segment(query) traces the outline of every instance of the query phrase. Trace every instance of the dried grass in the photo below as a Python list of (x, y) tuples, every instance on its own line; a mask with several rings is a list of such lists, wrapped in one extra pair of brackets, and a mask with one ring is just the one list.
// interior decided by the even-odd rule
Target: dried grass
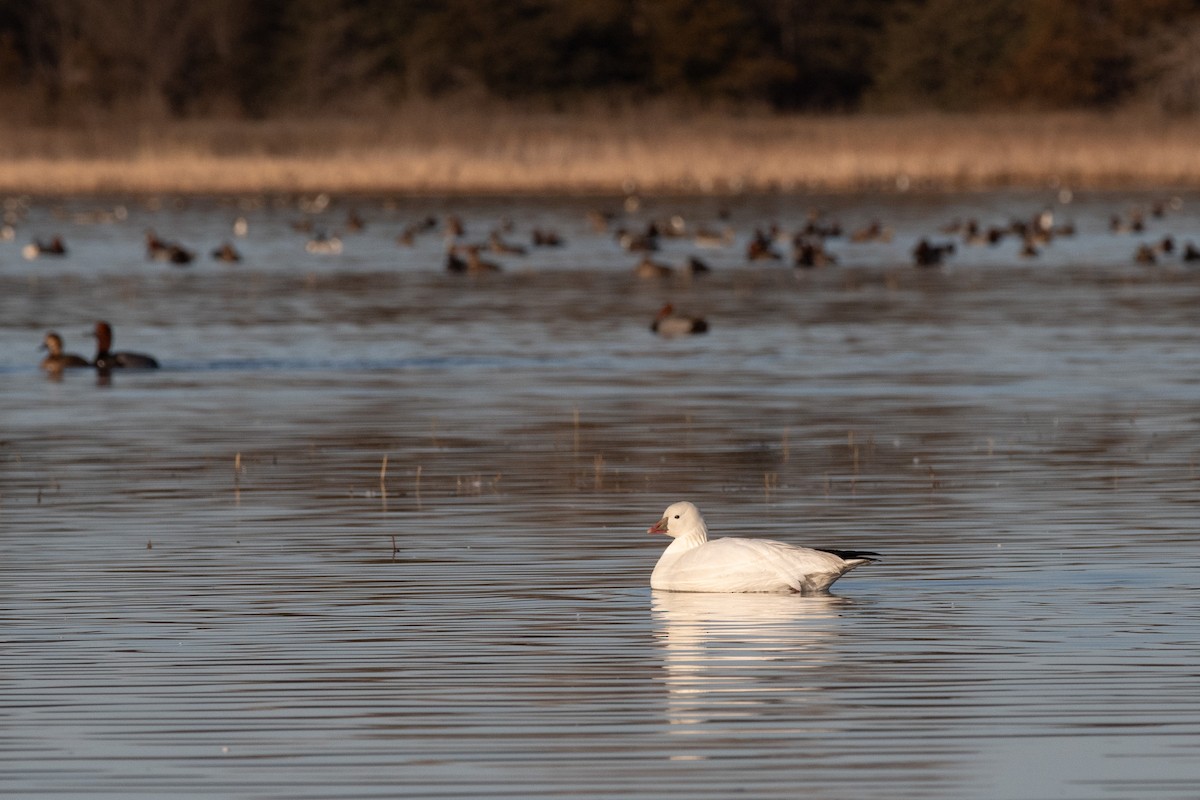
[(155, 126), (92, 126), (73, 130), (0, 129), (0, 191), (45, 194), (129, 192), (241, 193), (290, 191), (499, 193), (655, 191), (694, 192), (814, 188), (838, 190), (900, 186), (943, 188), (1067, 185), (1079, 188), (1200, 184), (1200, 122), (1134, 114), (952, 115), (799, 117), (676, 114), (660, 109), (577, 115), (473, 111), (428, 107), (374, 120), (184, 121)]

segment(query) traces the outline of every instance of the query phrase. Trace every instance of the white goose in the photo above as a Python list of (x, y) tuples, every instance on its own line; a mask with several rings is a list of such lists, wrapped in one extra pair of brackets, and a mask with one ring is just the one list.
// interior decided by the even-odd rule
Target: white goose
[(725, 538), (709, 541), (707, 526), (697, 507), (689, 502), (678, 502), (668, 507), (660, 521), (647, 530), (651, 533), (665, 533), (674, 540), (661, 556), (651, 576), (651, 587), (658, 590), (700, 592), (796, 592), (808, 594), (821, 594), (843, 574), (861, 565), (874, 562), (878, 554), (870, 552), (811, 549), (766, 539)]

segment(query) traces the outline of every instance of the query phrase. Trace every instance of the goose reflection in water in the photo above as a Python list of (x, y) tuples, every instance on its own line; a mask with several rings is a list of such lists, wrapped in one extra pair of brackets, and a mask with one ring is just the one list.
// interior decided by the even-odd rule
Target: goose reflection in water
[[(667, 692), (667, 711), (672, 733), (710, 737), (744, 732), (747, 719), (777, 727), (780, 723), (808, 728), (829, 700), (819, 691), (823, 683), (813, 677), (812, 669), (829, 666), (832, 659), (828, 645), (838, 633), (840, 612), (850, 601), (830, 595), (816, 596), (766, 594), (696, 593), (653, 591), (652, 607), (655, 635), (664, 652)], [(685, 758), (702, 758), (694, 753)]]

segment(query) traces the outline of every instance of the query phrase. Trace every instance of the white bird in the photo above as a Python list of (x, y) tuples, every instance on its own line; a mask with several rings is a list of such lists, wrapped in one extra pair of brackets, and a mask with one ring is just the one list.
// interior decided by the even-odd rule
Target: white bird
[(667, 507), (661, 520), (648, 529), (648, 533), (664, 533), (674, 539), (657, 562), (651, 577), (651, 588), (660, 590), (698, 592), (797, 592), (807, 594), (821, 594), (842, 575), (858, 566), (875, 561), (878, 554), (870, 552), (812, 549), (766, 539), (724, 538), (710, 541), (706, 525), (697, 507), (689, 502), (679, 502)]

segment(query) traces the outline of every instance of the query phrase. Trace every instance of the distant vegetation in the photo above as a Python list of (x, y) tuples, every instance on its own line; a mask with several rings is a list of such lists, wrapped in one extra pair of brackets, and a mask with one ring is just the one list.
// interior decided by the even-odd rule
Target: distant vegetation
[(642, 191), (724, 192), (810, 188), (1197, 185), (1200, 173), (1200, 0), (35, 0), (0, 0), (0, 191), (67, 193), (127, 191), (162, 192), (353, 191), (369, 192)]
[(65, 126), (8, 131), (0, 137), (0, 191), (38, 194), (331, 192), (338, 193), (570, 193), (664, 192), (735, 194), (747, 191), (962, 189), (1015, 186), (1071, 189), (1200, 185), (1200, 120), (1162, 118), (1149, 122), (1132, 113), (1048, 112), (1033, 114), (777, 115), (681, 114), (651, 107), (628, 113), (568, 115), (433, 107), (425, 111), (411, 107), (401, 116), (368, 120), (300, 119), (253, 121), (171, 120), (120, 130)]
[(183, 118), (258, 119), (318, 112), (367, 115), (430, 100), (497, 102), (538, 111), (637, 105), (648, 102), (802, 112), (1030, 109), (1103, 109), (1136, 102), (1176, 115), (1200, 111), (1200, 0), (617, 0), (67, 0), (0, 0), (0, 91), (8, 123), (60, 124), (114, 116), (144, 120)]

